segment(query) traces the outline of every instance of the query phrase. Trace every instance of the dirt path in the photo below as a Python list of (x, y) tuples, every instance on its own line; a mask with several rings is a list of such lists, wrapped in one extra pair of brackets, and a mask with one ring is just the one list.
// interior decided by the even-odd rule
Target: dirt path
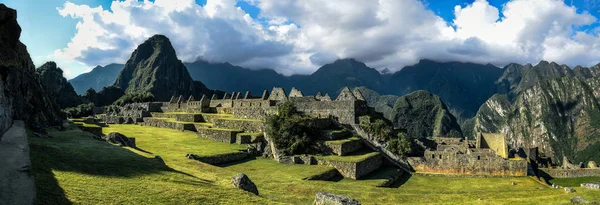
[(24, 121), (14, 121), (12, 127), (2, 136), (0, 143), (0, 204), (4, 205), (21, 204), (33, 204), (35, 196), (35, 191), (34, 180), (30, 173), (30, 163), (29, 145), (27, 139), (27, 135), (25, 129)]

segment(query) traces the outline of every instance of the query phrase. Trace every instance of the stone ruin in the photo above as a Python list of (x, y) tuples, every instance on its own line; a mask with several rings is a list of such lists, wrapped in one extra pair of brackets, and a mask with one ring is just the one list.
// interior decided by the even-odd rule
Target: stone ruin
[(409, 157), (408, 160), (412, 167), (418, 172), (424, 173), (439, 174), (479, 175), (496, 176), (527, 176), (527, 160), (518, 158), (508, 158), (508, 147), (503, 134), (478, 133), (475, 141), (470, 141), (466, 139), (456, 138), (449, 138), (439, 137), (434, 139), (436, 147), (429, 150), (425, 150), (423, 157)]
[(253, 96), (248, 90), (243, 96), (241, 92), (226, 93), (221, 99), (214, 95), (210, 97), (203, 95), (199, 101), (195, 101), (193, 96), (184, 101), (182, 96), (177, 97), (173, 96), (169, 102), (163, 102), (159, 109), (163, 112), (214, 113), (223, 114), (233, 114), (233, 118), (252, 119), (257, 119), (264, 120), (270, 114), (276, 113), (278, 105), (284, 102), (292, 102), (296, 107), (298, 112), (317, 118), (332, 118), (343, 124), (355, 124), (357, 121), (357, 116), (367, 114), (368, 109), (367, 104), (362, 95), (357, 89), (353, 91), (346, 87), (341, 92), (335, 100), (332, 100), (327, 93), (324, 97), (320, 93), (315, 96), (305, 96), (300, 90), (293, 88), (288, 96), (283, 88), (273, 88), (270, 94), (266, 89), (261, 96)]

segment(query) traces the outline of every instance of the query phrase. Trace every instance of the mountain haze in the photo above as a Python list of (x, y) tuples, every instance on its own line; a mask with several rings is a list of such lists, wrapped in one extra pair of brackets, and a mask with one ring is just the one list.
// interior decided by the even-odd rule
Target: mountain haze
[(110, 64), (105, 66), (97, 66), (87, 73), (84, 73), (68, 81), (73, 85), (73, 86), (78, 94), (82, 95), (88, 90), (86, 89), (92, 88), (97, 91), (101, 90), (104, 86), (112, 85), (123, 68), (125, 66), (122, 64)]

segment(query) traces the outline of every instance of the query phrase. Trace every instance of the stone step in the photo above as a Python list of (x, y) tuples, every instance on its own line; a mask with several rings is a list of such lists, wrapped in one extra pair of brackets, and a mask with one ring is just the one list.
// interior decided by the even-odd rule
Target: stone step
[(246, 132), (263, 132), (265, 128), (265, 122), (261, 120), (250, 119), (232, 118), (221, 118), (219, 119), (215, 119), (214, 122), (214, 127), (216, 128), (233, 129), (237, 129), (242, 130)]
[(340, 156), (344, 156), (348, 154), (356, 151), (362, 148), (363, 148), (363, 139), (356, 137), (346, 139), (325, 141), (325, 145), (330, 148), (332, 152)]
[(236, 136), (236, 143), (241, 144), (247, 144), (256, 143), (264, 139), (264, 133), (260, 132), (254, 133), (242, 132), (244, 133), (237, 133)]
[(233, 129), (211, 128), (201, 128), (197, 130), (199, 138), (200, 137), (211, 139), (220, 142), (224, 142), (229, 143), (231, 144), (236, 143), (236, 138), (238, 133), (242, 133), (244, 131), (240, 130)]
[(207, 122), (212, 123), (217, 119), (222, 119), (233, 118), (233, 115), (228, 114), (206, 113), (197, 113), (175, 112), (168, 112), (166, 113), (155, 112), (151, 113), (152, 117), (159, 118), (171, 118), (175, 120), (175, 121), (188, 122)]
[(382, 155), (378, 152), (362, 150), (350, 154), (346, 156), (339, 156), (335, 155), (325, 156), (317, 156), (318, 164), (323, 165), (331, 166), (337, 169), (344, 177), (353, 179), (357, 179), (367, 175), (380, 167), (383, 164)]

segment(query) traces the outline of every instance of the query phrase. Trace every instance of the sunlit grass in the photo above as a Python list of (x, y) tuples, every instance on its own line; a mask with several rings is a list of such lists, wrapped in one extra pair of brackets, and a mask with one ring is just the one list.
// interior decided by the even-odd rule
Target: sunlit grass
[[(302, 178), (327, 171), (330, 167), (314, 165), (300, 165), (280, 164), (271, 159), (258, 158), (226, 165), (214, 166), (185, 158), (185, 154), (209, 155), (236, 152), (247, 147), (243, 145), (222, 143), (196, 137), (195, 133), (178, 131), (169, 129), (134, 125), (110, 125), (102, 129), (104, 133), (116, 131), (130, 137), (135, 137), (139, 150), (115, 146), (92, 139), (91, 135), (78, 130), (50, 132), (52, 139), (31, 137), (32, 172), (36, 180), (38, 202), (42, 204), (64, 204), (70, 202), (81, 204), (271, 204), (275, 203), (292, 204), (311, 204), (317, 192), (324, 191), (348, 196), (357, 199), (363, 204), (568, 204), (571, 197), (581, 196), (589, 200), (600, 200), (600, 192), (574, 186), (576, 193), (566, 193), (561, 189), (552, 189), (541, 185), (528, 177), (486, 178), (427, 176), (413, 176), (406, 180), (402, 180), (392, 188), (379, 188), (375, 187), (384, 181), (390, 170), (380, 170), (360, 180), (344, 179), (337, 181), (307, 181)], [(255, 196), (231, 187), (230, 180), (236, 173), (245, 173), (258, 187), (260, 196)], [(166, 167), (153, 157), (160, 156), (166, 163)]]

